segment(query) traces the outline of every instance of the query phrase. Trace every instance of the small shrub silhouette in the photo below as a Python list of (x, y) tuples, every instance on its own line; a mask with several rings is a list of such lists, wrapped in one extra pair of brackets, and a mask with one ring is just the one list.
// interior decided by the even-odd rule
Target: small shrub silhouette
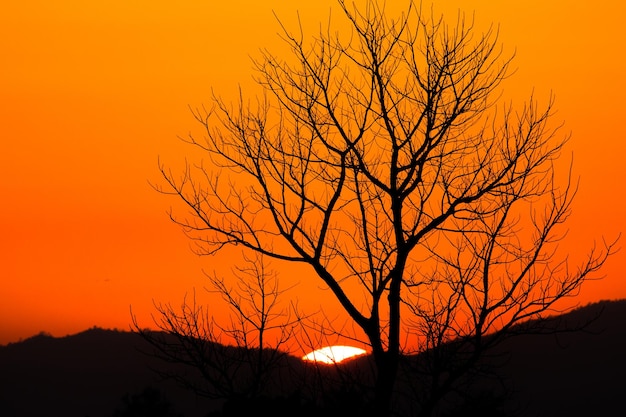
[(122, 399), (123, 405), (122, 409), (117, 409), (114, 414), (113, 417), (183, 417), (182, 414), (174, 412), (170, 403), (160, 391), (152, 387), (146, 387), (139, 394), (135, 394), (131, 396), (127, 393)]
[(290, 417), (294, 416), (309, 417), (319, 416), (320, 414), (315, 407), (300, 400), (299, 396), (296, 395), (287, 397), (280, 396), (276, 397), (261, 397), (250, 399), (244, 399), (230, 400), (225, 403), (221, 411), (210, 414), (213, 417), (247, 417), (251, 415), (270, 415), (273, 417)]
[(444, 413), (442, 417), (512, 417), (514, 415), (504, 410), (505, 401), (505, 397), (488, 392), (482, 392), (478, 395), (466, 398), (462, 403), (449, 412)]

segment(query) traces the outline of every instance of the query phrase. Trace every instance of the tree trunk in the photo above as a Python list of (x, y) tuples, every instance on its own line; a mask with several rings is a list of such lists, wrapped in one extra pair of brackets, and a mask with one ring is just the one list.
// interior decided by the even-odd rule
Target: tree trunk
[(397, 351), (385, 351), (375, 356), (377, 371), (375, 385), (374, 400), (371, 409), (371, 415), (377, 417), (386, 417), (391, 415), (393, 395), (397, 374), (399, 360)]

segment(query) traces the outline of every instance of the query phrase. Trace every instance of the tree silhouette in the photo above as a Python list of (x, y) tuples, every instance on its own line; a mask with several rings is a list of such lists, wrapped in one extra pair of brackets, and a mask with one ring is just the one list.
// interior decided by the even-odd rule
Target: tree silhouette
[(160, 391), (152, 387), (145, 387), (140, 393), (131, 395), (127, 394), (122, 398), (123, 407), (115, 410), (113, 417), (183, 417), (182, 415), (173, 411), (170, 402), (164, 397)]
[(264, 93), (251, 102), (243, 97), (233, 106), (214, 94), (212, 108), (193, 111), (196, 119), (206, 128), (203, 139), (192, 135), (185, 140), (202, 150), (208, 159), (176, 173), (160, 165), (166, 184), (158, 190), (178, 196), (190, 210), (190, 216), (171, 216), (196, 243), (199, 254), (214, 255), (230, 245), (284, 262), (307, 266), (335, 297), (371, 347), (376, 371), (371, 410), (378, 417), (391, 413), (403, 353), (422, 353), (429, 359), (409, 372), (426, 376), (413, 408), (419, 415), (431, 415), (440, 401), (489, 349), (504, 338), (513, 325), (551, 310), (559, 300), (576, 294), (585, 281), (592, 278), (613, 251), (615, 241), (592, 247), (575, 268), (556, 252), (577, 188), (570, 168), (560, 180), (555, 165), (568, 138), (552, 122), (553, 98), (542, 108), (533, 97), (520, 109), (498, 104), (502, 82), (509, 76), (512, 57), (504, 56), (494, 29), (476, 35), (474, 26), (461, 15), (451, 24), (422, 10), (411, 1), (403, 15), (392, 17), (386, 15), (384, 4), (368, 0), (361, 8), (337, 1), (350, 31), (335, 32), (330, 25), (308, 40), (301, 29), (293, 33), (281, 23), (281, 35), (292, 55), (286, 60), (265, 50), (254, 63), (257, 81)]
[(281, 387), (276, 387), (276, 380), (280, 379), (279, 373), (283, 370), (286, 353), (283, 347), (292, 334), (297, 320), (291, 317), (290, 309), (296, 305), (286, 307), (279, 305), (279, 297), (285, 290), (280, 288), (277, 276), (266, 264), (260, 255), (246, 259), (233, 270), (236, 281), (231, 285), (218, 275), (209, 276), (211, 291), (219, 294), (231, 310), (231, 322), (224, 324), (213, 319), (210, 306), (199, 305), (196, 301), (195, 292), (192, 300), (184, 299), (179, 309), (167, 304), (156, 304), (157, 314), (153, 319), (158, 331), (142, 328), (133, 315), (133, 329), (155, 349), (147, 353), (171, 363), (185, 364), (197, 373), (191, 374), (175, 369), (155, 369), (163, 378), (175, 380), (181, 385), (206, 398), (231, 400), (238, 403), (281, 392)]

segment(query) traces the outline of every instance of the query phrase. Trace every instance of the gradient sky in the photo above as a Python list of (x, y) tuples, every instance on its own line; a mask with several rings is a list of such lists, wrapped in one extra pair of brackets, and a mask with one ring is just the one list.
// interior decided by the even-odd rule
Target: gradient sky
[[(288, 24), (293, 24), (297, 9), (306, 27), (314, 29), (320, 20), (325, 21), (333, 1), (218, 1), (30, 0), (3, 4), (0, 23), (0, 345), (44, 331), (61, 336), (96, 326), (128, 330), (131, 305), (141, 320), (148, 325), (153, 301), (180, 302), (184, 294), (207, 285), (201, 269), (211, 270), (214, 263), (227, 264), (229, 259), (208, 259), (195, 256), (181, 230), (170, 222), (165, 212), (175, 201), (153, 191), (148, 182), (158, 181), (157, 158), (175, 167), (189, 150), (177, 138), (199, 129), (187, 107), (208, 103), (212, 86), (224, 97), (252, 85), (250, 60), (262, 46), (281, 53), (273, 10)], [(475, 12), (478, 25), (500, 24), (500, 40), (507, 52), (516, 51), (515, 76), (506, 83), (505, 96), (523, 100), (532, 91), (542, 101), (552, 92), (556, 95), (556, 120), (565, 122), (564, 131), (573, 133), (565, 155), (574, 154), (575, 174), (580, 176), (580, 188), (564, 246), (574, 261), (599, 238), (613, 239), (624, 227), (626, 168), (625, 85), (626, 59), (623, 53), (626, 37), (622, 19), (626, 12), (624, 1), (454, 1), (446, 1), (446, 13)], [(622, 251), (609, 260), (603, 271), (607, 278), (586, 284), (576, 302), (582, 303), (626, 297), (626, 254)], [(324, 295), (314, 283), (289, 293), (305, 306), (319, 306)], [(280, 279), (289, 284), (290, 275), (290, 271)]]

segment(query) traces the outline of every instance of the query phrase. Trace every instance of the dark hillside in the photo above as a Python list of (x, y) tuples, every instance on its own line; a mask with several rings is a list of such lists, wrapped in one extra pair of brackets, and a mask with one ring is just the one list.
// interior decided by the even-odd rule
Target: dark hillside
[(573, 325), (585, 323), (597, 317), (584, 331), (550, 335), (527, 335), (508, 340), (499, 348), (500, 352), (510, 355), (501, 373), (508, 378), (509, 386), (514, 392), (514, 399), (524, 416), (596, 416), (622, 415), (626, 407), (623, 403), (626, 384), (626, 299), (589, 305), (554, 319), (566, 325)]
[[(122, 406), (122, 398), (125, 394), (138, 395), (149, 385), (162, 393), (176, 412), (187, 417), (204, 417), (218, 406), (178, 387), (171, 381), (159, 381), (151, 368), (170, 366), (142, 352), (151, 350), (141, 337), (133, 333), (99, 329), (91, 329), (78, 334), (61, 338), (39, 335), (20, 342), (0, 347), (0, 416), (14, 417), (54, 416), (75, 417), (112, 417), (115, 409)], [(624, 408), (622, 398), (626, 383), (626, 300), (593, 304), (554, 318), (550, 323), (581, 324), (597, 318), (586, 330), (572, 333), (521, 336), (505, 341), (494, 354), (504, 365), (499, 370), (512, 394), (503, 408), (509, 412), (505, 416), (566, 416), (570, 417), (620, 415), (615, 412)], [(318, 389), (310, 382), (324, 380), (322, 387), (332, 387), (328, 377), (351, 376), (342, 382), (358, 388), (360, 384), (354, 373), (356, 368), (367, 369), (368, 357), (362, 357), (339, 367), (350, 372), (337, 373), (333, 366), (322, 370), (301, 363), (297, 358), (287, 357), (291, 371), (280, 383), (299, 392)], [(351, 415), (343, 407), (350, 405), (349, 409), (356, 413), (359, 400), (353, 395), (358, 391), (344, 392), (331, 407), (343, 410), (339, 415)], [(252, 403), (243, 415), (263, 411)], [(469, 416), (474, 415), (466, 410), (459, 415)], [(488, 401), (493, 392), (485, 392)], [(327, 409), (324, 416), (331, 417)]]
[(200, 401), (192, 394), (179, 388), (169, 381), (159, 381), (149, 367), (164, 365), (139, 351), (146, 348), (142, 339), (134, 333), (97, 329), (91, 329), (75, 335), (59, 338), (55, 338), (42, 334), (20, 342), (0, 347), (0, 415), (21, 417), (38, 416), (86, 416), (97, 417), (112, 416), (116, 408), (122, 405), (122, 397), (126, 394), (133, 395), (140, 394), (147, 386), (159, 388), (176, 410), (188, 417), (200, 416), (206, 413), (206, 400)]

